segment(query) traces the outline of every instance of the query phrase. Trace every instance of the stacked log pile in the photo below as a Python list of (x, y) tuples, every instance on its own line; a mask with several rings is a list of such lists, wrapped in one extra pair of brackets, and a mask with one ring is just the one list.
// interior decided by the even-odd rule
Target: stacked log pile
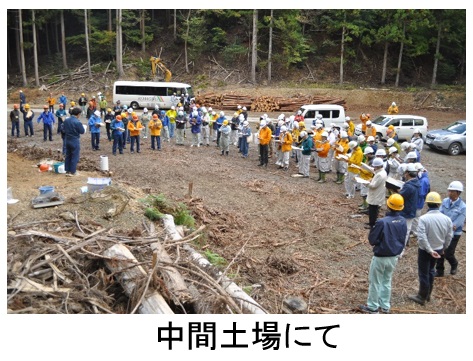
[(311, 95), (306, 95), (299, 93), (287, 98), (283, 97), (265, 96), (253, 97), (248, 95), (231, 93), (223, 94), (208, 93), (197, 96), (195, 101), (201, 105), (221, 110), (236, 110), (238, 105), (246, 106), (248, 110), (256, 112), (273, 112), (277, 111), (288, 112), (296, 112), (303, 104), (336, 104), (345, 106), (345, 100), (341, 98), (325, 96)]

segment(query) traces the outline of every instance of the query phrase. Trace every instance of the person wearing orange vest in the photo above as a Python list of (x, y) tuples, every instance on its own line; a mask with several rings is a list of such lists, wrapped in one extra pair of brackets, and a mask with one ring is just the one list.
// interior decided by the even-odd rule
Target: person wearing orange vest
[(139, 119), (137, 115), (133, 115), (132, 117), (132, 121), (128, 123), (127, 127), (130, 133), (131, 144), (130, 145), (130, 153), (134, 153), (134, 144), (136, 143), (137, 154), (138, 153), (140, 153), (140, 134), (142, 129), (144, 128)]
[(365, 134), (366, 130), (366, 123), (369, 119), (370, 121), (370, 114), (368, 114), (362, 113), (360, 116), (360, 120), (362, 123), (362, 133)]
[(367, 120), (369, 121), (366, 121), (365, 136), (367, 139), (369, 136), (373, 136), (376, 140), (376, 129), (372, 124), (371, 120)]
[(290, 154), (291, 153), (293, 140), (291, 133), (287, 129), (287, 128), (284, 124), (280, 129), (279, 142), (281, 149), (278, 161), (279, 163), (279, 169), (283, 169), (286, 171), (288, 170)]
[(355, 190), (355, 177), (359, 175), (360, 171), (359, 168), (363, 158), (363, 152), (362, 150), (356, 141), (350, 141), (348, 145), (351, 151), (350, 159), (349, 157), (348, 162), (348, 169), (347, 176), (345, 180), (346, 198), (351, 199), (349, 198), (354, 198)]
[(398, 107), (395, 102), (392, 102), (391, 106), (388, 109), (388, 114), (390, 115), (394, 115), (398, 114), (399, 110)]
[(334, 150), (334, 163), (333, 161), (334, 168), (337, 173), (337, 178), (334, 183), (340, 184), (344, 182), (345, 175), (347, 170), (347, 162), (343, 160), (340, 156), (346, 156), (349, 149), (349, 137), (347, 131), (341, 131), (339, 137), (339, 138), (333, 146)]
[(54, 106), (56, 102), (56, 100), (53, 96), (51, 92), (50, 94), (46, 101), (47, 101), (49, 107), (49, 111), (54, 114)]
[(257, 166), (262, 166), (267, 167), (268, 161), (269, 144), (270, 144), (272, 133), (267, 124), (265, 120), (260, 121), (260, 127), (258, 137), (259, 141), (260, 155), (260, 164)]
[(323, 131), (320, 136), (321, 136), (321, 140), (315, 145), (315, 149), (317, 153), (317, 166), (319, 173), (319, 178), (317, 179), (318, 183), (326, 183), (326, 175), (330, 170), (330, 162), (328, 156), (330, 148), (330, 144), (328, 140), (328, 133), (325, 131)]
[[(157, 114), (153, 114), (151, 119), (148, 125), (149, 130), (150, 128), (151, 144), (151, 149), (155, 150), (156, 149), (161, 150), (161, 135), (162, 123)], [(156, 142), (156, 148), (155, 146), (155, 140)]]

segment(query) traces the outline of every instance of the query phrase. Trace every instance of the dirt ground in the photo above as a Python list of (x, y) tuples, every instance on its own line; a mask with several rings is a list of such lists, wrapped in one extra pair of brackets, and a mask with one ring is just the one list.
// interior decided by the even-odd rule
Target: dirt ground
[[(55, 134), (52, 142), (42, 142), (42, 128), (35, 124), (35, 137), (12, 139), (8, 136), (7, 171), (7, 186), (12, 187), (13, 197), (21, 201), (7, 208), (8, 231), (15, 225), (58, 217), (65, 211), (77, 212), (80, 218), (126, 233), (136, 228), (143, 228), (144, 210), (140, 200), (149, 195), (163, 194), (174, 201), (185, 201), (196, 219), (197, 226), (205, 224), (205, 235), (196, 246), (205, 248), (233, 263), (229, 271), (237, 284), (248, 290), (251, 296), (271, 313), (282, 313), (281, 304), (286, 296), (299, 296), (308, 303), (308, 313), (356, 313), (356, 307), (366, 301), (368, 285), (368, 271), (372, 253), (364, 227), (367, 217), (356, 212), (361, 199), (358, 193), (353, 200), (344, 199), (344, 186), (334, 184), (335, 174), (329, 174), (326, 184), (315, 183), (316, 169), (312, 167), (310, 179), (290, 178), (291, 173), (298, 173), (292, 158), (289, 172), (278, 170), (273, 157), (267, 169), (258, 168), (257, 146), (251, 145), (248, 159), (241, 158), (236, 147), (231, 147), (229, 156), (223, 158), (213, 142), (209, 147), (191, 148), (189, 136), (184, 148), (165, 142), (160, 152), (150, 150), (149, 139), (142, 139), (142, 154), (129, 154), (129, 147), (123, 155), (113, 156), (110, 144), (102, 133), (100, 153), (91, 150), (89, 133), (82, 137), (81, 159), (78, 166), (79, 177), (70, 178), (52, 172), (40, 173), (36, 165), (44, 158), (58, 159), (57, 150), (61, 148), (61, 138)], [(417, 292), (417, 251), (414, 240), (398, 264), (393, 280), (392, 313), (466, 313), (466, 233), (464, 233), (456, 250), (460, 264), (457, 275), (436, 279), (432, 301), (425, 306), (420, 306), (408, 300), (407, 295)], [(126, 190), (131, 199), (122, 213), (111, 219), (103, 218), (107, 208), (99, 210), (83, 199), (79, 188), (86, 185), (88, 177), (104, 177), (100, 172), (100, 155), (107, 155), (113, 186)], [(466, 184), (466, 155), (451, 156), (424, 148), (421, 161), (430, 174), (431, 189), (446, 197), (446, 186), (453, 180), (459, 180)], [(406, 97), (403, 112), (427, 116), (430, 129), (440, 128), (458, 119), (465, 119), (466, 112), (461, 100), (450, 100), (444, 96), (437, 108), (414, 109), (426, 97), (421, 95)], [(373, 115), (382, 114), (393, 99), (381, 91), (357, 90), (347, 96), (347, 114), (356, 119), (359, 113), (368, 111)], [(56, 207), (32, 209), (30, 201), (39, 194), (38, 187), (51, 184), (66, 200), (64, 204)], [(12, 260), (15, 241), (14, 234), (8, 234), (8, 260)], [(186, 198), (192, 182), (192, 202)], [(282, 89), (273, 89), (273, 93), (288, 95)], [(425, 105), (440, 98), (433, 94)], [(268, 114), (275, 119), (279, 113)], [(466, 191), (461, 197), (466, 200)]]

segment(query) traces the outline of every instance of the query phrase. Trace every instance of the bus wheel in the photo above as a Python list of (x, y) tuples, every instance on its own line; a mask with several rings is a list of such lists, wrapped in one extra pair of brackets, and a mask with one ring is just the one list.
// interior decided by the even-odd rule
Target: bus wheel
[(137, 109), (139, 106), (139, 104), (137, 102), (133, 101), (133, 103), (132, 101), (130, 105), (133, 109)]

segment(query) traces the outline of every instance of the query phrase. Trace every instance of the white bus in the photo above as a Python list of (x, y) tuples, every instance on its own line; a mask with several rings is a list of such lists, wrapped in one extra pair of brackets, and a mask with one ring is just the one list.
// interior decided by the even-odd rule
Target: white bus
[(190, 99), (194, 97), (192, 88), (189, 84), (174, 82), (152, 82), (130, 81), (115, 81), (113, 88), (113, 102), (116, 103), (119, 99), (121, 106), (126, 105), (135, 109), (147, 107), (148, 108), (153, 109), (157, 103), (160, 109), (170, 109), (172, 105), (171, 97), (175, 92), (178, 98), (183, 94), (189, 94)]

